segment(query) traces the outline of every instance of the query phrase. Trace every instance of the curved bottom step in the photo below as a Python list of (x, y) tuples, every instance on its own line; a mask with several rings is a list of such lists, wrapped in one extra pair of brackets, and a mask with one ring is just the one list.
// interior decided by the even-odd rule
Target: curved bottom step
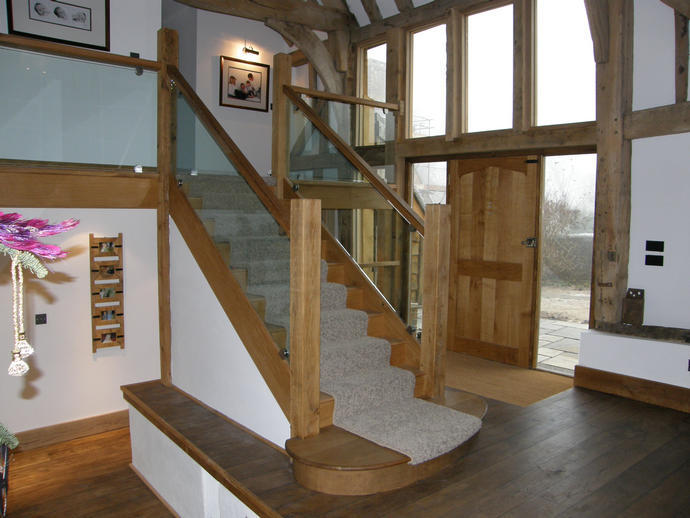
[(464, 455), (477, 434), (450, 452), (423, 463), (414, 465), (409, 464), (410, 457), (381, 446), (337, 427), (332, 426), (321, 430), (320, 435), (303, 439), (291, 439), (286, 442), (286, 450), (293, 460), (293, 471), (296, 481), (307, 489), (334, 495), (367, 495), (399, 489), (435, 474), (448, 467)]
[[(293, 460), (293, 473), (297, 482), (308, 489), (328, 494), (356, 496), (368, 495), (402, 488), (420, 480), (427, 478), (448, 467), (463, 457), (475, 438), (476, 434), (456, 448), (440, 456), (423, 463), (412, 465), (408, 456), (377, 444), (336, 426), (323, 427), (319, 435), (303, 439), (293, 438), (286, 441), (286, 450)], [(482, 419), (487, 411), (487, 403), (483, 398), (466, 392), (446, 388), (444, 405)]]

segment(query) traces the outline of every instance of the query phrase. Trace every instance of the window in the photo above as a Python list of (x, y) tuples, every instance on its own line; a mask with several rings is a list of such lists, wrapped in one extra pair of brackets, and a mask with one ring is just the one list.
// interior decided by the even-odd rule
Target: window
[(537, 0), (537, 87), (536, 104), (538, 125), (545, 125), (595, 120), (595, 65), (592, 44), (586, 11), (582, 0)]
[(445, 134), (446, 128), (446, 25), (444, 24), (411, 33), (411, 107), (410, 134), (412, 138)]
[(467, 127), (469, 132), (503, 129), (513, 127), (513, 5), (502, 7), (472, 15), (467, 18)]
[[(387, 45), (385, 43), (362, 49), (361, 54), (362, 63), (361, 64), (360, 93), (362, 97), (382, 102), (386, 102), (386, 63)], [(360, 123), (360, 129), (358, 141), (358, 145), (370, 145), (381, 144), (394, 138), (394, 127), (395, 121), (394, 117), (385, 113), (383, 109), (363, 106), (358, 106), (357, 110)]]

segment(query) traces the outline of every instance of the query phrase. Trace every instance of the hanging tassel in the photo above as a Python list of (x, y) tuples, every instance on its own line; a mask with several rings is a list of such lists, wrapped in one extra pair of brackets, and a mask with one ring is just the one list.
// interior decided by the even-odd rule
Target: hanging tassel
[(25, 338), (25, 336), (22, 332), (19, 336), (19, 339), (17, 343), (18, 350), (21, 358), (24, 359), (30, 356), (35, 352), (34, 349), (28, 342)]
[(23, 376), (29, 371), (29, 367), (27, 363), (23, 360), (22, 360), (19, 352), (13, 352), (13, 360), (10, 365), (8, 369), (8, 374), (11, 376)]

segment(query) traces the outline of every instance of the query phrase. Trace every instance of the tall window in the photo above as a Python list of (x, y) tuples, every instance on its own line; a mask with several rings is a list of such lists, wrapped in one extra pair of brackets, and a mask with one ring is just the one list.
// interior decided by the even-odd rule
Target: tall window
[(513, 5), (502, 7), (472, 15), (467, 18), (467, 123), (468, 131), (473, 132), (508, 128), (512, 127), (513, 108)]
[(385, 43), (372, 47), (368, 48), (363, 51), (364, 64), (363, 69), (365, 76), (362, 86), (362, 94), (365, 96), (377, 101), (385, 102), (386, 98), (386, 57), (387, 47)]
[(537, 125), (545, 125), (595, 120), (595, 64), (593, 56), (592, 41), (583, 0), (537, 0), (537, 94), (536, 99)]
[(413, 33), (411, 37), (412, 56), (411, 75), (411, 110), (410, 133), (411, 138), (445, 134), (446, 116), (446, 25), (443, 24)]

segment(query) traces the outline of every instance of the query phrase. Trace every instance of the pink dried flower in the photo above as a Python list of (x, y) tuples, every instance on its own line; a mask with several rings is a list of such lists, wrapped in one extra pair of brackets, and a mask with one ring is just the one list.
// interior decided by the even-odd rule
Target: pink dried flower
[(30, 252), (45, 259), (53, 259), (65, 257), (66, 253), (58, 246), (41, 243), (37, 238), (58, 234), (72, 229), (78, 225), (79, 221), (71, 218), (56, 224), (49, 224), (48, 220), (36, 219), (21, 220), (21, 215), (17, 213), (0, 213), (0, 243), (11, 249)]

